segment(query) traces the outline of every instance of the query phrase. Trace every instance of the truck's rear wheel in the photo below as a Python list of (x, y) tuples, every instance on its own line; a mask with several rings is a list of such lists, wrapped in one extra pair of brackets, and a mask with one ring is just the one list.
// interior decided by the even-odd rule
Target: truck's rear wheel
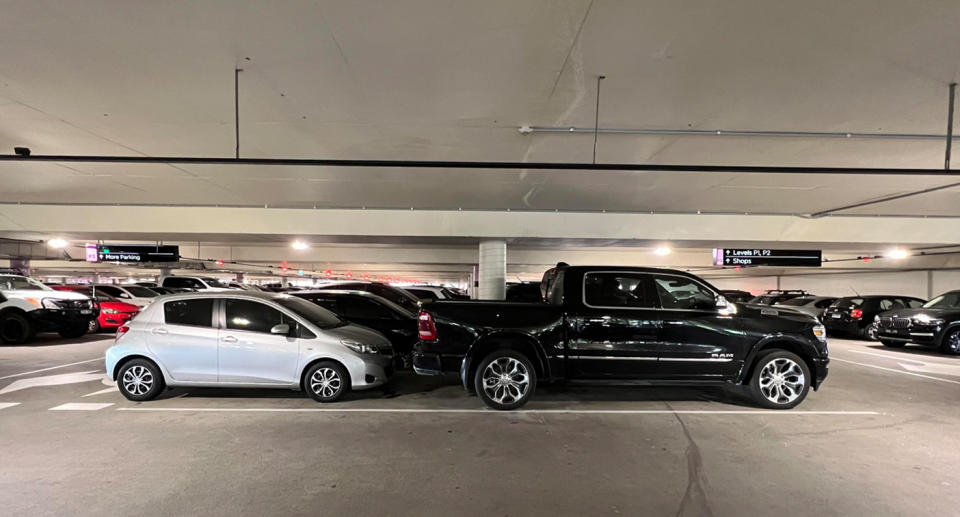
[(809, 369), (804, 360), (795, 354), (785, 350), (776, 349), (765, 353), (758, 358), (749, 385), (749, 390), (754, 401), (760, 406), (771, 409), (790, 409), (801, 403), (809, 392), (811, 377)]
[(518, 408), (524, 405), (534, 393), (536, 386), (536, 372), (530, 360), (523, 354), (517, 351), (509, 349), (499, 349), (486, 356), (477, 367), (474, 382), (474, 387), (477, 394), (488, 407), (499, 410), (510, 410)]
[(35, 333), (31, 321), (23, 314), (16, 312), (9, 312), (0, 316), (0, 340), (5, 344), (17, 345), (25, 343), (33, 339)]

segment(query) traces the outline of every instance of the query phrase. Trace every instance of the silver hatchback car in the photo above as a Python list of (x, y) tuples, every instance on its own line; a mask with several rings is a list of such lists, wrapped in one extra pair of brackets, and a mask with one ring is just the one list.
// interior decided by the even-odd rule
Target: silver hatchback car
[(141, 401), (153, 399), (167, 386), (282, 388), (305, 391), (318, 402), (330, 402), (342, 398), (348, 391), (372, 388), (384, 384), (393, 374), (393, 350), (388, 340), (376, 331), (342, 321), (331, 312), (305, 300), (284, 294), (237, 290), (211, 293), (186, 293), (160, 297), (118, 331), (116, 342), (106, 353), (106, 373), (117, 383), (122, 394), (130, 400)]

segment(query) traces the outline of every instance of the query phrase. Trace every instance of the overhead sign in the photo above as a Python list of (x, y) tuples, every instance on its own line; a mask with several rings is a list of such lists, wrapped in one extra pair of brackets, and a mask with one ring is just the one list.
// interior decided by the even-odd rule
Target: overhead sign
[(103, 244), (97, 246), (97, 250), (98, 260), (102, 262), (145, 263), (177, 262), (179, 259), (179, 247), (174, 245), (111, 245)]
[(98, 246), (95, 244), (85, 244), (85, 260), (88, 262), (98, 262)]
[(768, 266), (791, 267), (820, 267), (822, 263), (822, 250), (789, 250), (767, 249), (714, 249), (714, 264), (720, 266)]

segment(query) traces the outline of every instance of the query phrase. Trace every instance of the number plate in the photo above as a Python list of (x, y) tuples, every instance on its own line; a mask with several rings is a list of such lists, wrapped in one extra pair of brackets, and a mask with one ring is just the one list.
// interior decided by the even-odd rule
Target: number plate
[(833, 313), (831, 316), (831, 318), (835, 318), (837, 319), (841, 318), (841, 314), (839, 313)]
[(91, 314), (92, 312), (92, 310), (86, 309), (82, 309), (81, 311), (80, 309), (80, 314)]

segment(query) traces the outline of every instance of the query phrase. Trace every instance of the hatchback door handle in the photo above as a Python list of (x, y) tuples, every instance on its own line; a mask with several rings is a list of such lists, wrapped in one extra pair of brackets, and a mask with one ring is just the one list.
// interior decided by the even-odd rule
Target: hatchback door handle
[(154, 334), (160, 335), (164, 335), (168, 334), (168, 330), (164, 328), (156, 328), (151, 332)]
[(237, 338), (232, 336), (225, 336), (221, 338), (221, 341), (229, 343), (232, 343), (237, 342)]

